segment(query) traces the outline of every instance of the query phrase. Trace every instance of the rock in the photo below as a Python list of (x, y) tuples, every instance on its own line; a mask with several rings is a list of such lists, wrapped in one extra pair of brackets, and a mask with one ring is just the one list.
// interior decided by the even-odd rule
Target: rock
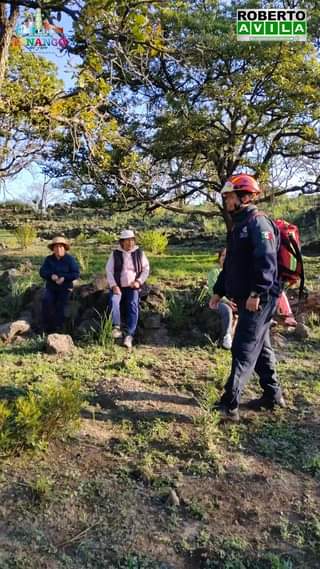
[(100, 273), (96, 275), (95, 275), (92, 283), (95, 289), (95, 290), (100, 291), (106, 290), (108, 285), (107, 280), (107, 279), (104, 273)]
[(64, 354), (71, 353), (75, 347), (72, 339), (70, 335), (54, 333), (48, 335), (45, 346), (47, 353), (52, 354)]
[(180, 500), (175, 490), (174, 489), (170, 489), (167, 500), (168, 504), (172, 506), (179, 507), (180, 505)]
[(158, 329), (161, 327), (161, 315), (158, 313), (149, 312), (151, 313), (146, 313), (143, 318), (143, 325), (145, 329), (149, 330), (149, 329), (153, 330)]
[(1, 278), (2, 279), (10, 284), (12, 284), (16, 279), (19, 275), (19, 271), (17, 269), (13, 268), (7, 270), (2, 273)]
[(100, 325), (98, 321), (96, 320), (88, 319), (84, 319), (86, 320), (82, 320), (80, 324), (76, 329), (75, 333), (76, 337), (80, 338), (86, 335), (98, 330)]
[(272, 339), (272, 343), (274, 347), (279, 348), (284, 348), (286, 345), (286, 339), (280, 333), (276, 332), (274, 334), (273, 332), (271, 337)]
[(31, 306), (32, 316), (32, 324), (36, 329), (41, 330), (42, 326), (42, 301), (45, 290), (43, 287), (39, 288), (37, 286), (37, 290), (33, 291), (33, 298)]
[(0, 336), (3, 340), (7, 342), (11, 342), (14, 337), (19, 334), (24, 334), (30, 331), (30, 322), (23, 320), (17, 320), (17, 321), (5, 323), (0, 326)]
[(298, 323), (295, 329), (294, 334), (297, 339), (305, 339), (309, 337), (310, 336), (310, 332), (309, 328), (303, 323), (299, 322)]

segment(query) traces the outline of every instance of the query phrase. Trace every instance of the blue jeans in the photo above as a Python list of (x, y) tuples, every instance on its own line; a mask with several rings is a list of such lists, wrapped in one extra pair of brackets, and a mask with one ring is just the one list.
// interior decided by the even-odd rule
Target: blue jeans
[(70, 292), (67, 288), (60, 287), (56, 289), (46, 288), (42, 302), (42, 311), (43, 327), (45, 332), (53, 332), (62, 328), (64, 323), (65, 315), (65, 310), (70, 296)]
[(221, 403), (225, 404), (229, 409), (233, 409), (239, 406), (241, 395), (245, 385), (253, 372), (255, 371), (259, 377), (260, 385), (263, 390), (263, 396), (271, 402), (277, 402), (281, 396), (281, 389), (277, 380), (275, 356), (270, 341), (270, 326), (272, 317), (276, 309), (277, 297), (270, 296), (266, 301), (261, 301), (260, 308), (257, 312), (250, 312), (245, 307), (245, 302), (238, 304), (238, 312), (239, 318), (232, 345), (232, 363), (231, 372), (225, 387), (225, 391), (221, 399)]
[(122, 287), (120, 296), (111, 292), (110, 297), (110, 308), (112, 315), (112, 322), (114, 326), (121, 326), (121, 315), (128, 335), (134, 336), (137, 327), (139, 315), (139, 291), (130, 287)]
[(223, 301), (218, 304), (218, 306), (217, 310), (220, 316), (221, 320), (221, 336), (222, 340), (226, 335), (232, 335), (233, 313), (231, 307)]

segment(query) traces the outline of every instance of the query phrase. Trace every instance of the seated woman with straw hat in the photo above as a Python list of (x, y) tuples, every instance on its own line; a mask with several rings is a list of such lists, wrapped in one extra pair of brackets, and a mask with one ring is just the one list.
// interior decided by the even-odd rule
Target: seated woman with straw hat
[(48, 246), (53, 253), (46, 257), (40, 269), (40, 275), (46, 282), (46, 288), (43, 299), (42, 307), (44, 331), (48, 333), (61, 330), (64, 324), (66, 306), (73, 288), (73, 281), (79, 278), (80, 274), (79, 267), (74, 257), (67, 253), (70, 249), (70, 245), (64, 236), (55, 236)]

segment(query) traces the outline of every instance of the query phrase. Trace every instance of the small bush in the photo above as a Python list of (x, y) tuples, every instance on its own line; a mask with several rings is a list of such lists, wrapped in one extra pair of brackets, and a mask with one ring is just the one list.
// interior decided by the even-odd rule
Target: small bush
[(37, 235), (36, 229), (30, 224), (24, 224), (22, 225), (16, 229), (15, 234), (16, 239), (19, 245), (22, 249), (26, 249), (29, 246), (33, 244), (36, 239)]
[(76, 255), (81, 271), (85, 273), (89, 272), (89, 268), (91, 260), (91, 254), (89, 250), (88, 249), (82, 250), (83, 249), (79, 249), (76, 251)]
[(113, 346), (114, 340), (112, 334), (113, 327), (112, 322), (112, 317), (110, 313), (109, 317), (106, 313), (100, 314), (97, 310), (97, 326), (91, 328), (90, 339), (94, 342), (106, 349), (108, 347)]
[(43, 385), (41, 391), (31, 390), (25, 395), (19, 397), (15, 400), (7, 402), (1, 402), (0, 407), (0, 452), (8, 453), (23, 448), (40, 448), (50, 439), (65, 433), (71, 425), (78, 419), (82, 404), (82, 397), (80, 391), (80, 386), (77, 381), (63, 385), (49, 384)]
[(166, 235), (161, 232), (157, 230), (149, 230), (143, 232), (139, 234), (139, 245), (145, 250), (151, 253), (156, 254), (162, 254), (166, 249), (168, 245), (168, 239)]
[(112, 233), (99, 232), (95, 237), (96, 241), (100, 244), (105, 245), (112, 245), (117, 241), (117, 237)]

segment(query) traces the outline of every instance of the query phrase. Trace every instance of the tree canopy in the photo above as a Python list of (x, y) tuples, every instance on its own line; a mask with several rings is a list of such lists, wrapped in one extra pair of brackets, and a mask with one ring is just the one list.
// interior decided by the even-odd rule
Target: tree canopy
[[(257, 176), (264, 189), (264, 199), (294, 191), (317, 192), (320, 187), (319, 157), (320, 149), (319, 139), (320, 65), (317, 53), (319, 9), (307, 1), (304, 7), (309, 10), (309, 42), (238, 42), (235, 29), (235, 9), (242, 7), (262, 7), (266, 2), (242, 1), (225, 3), (214, 0), (165, 0), (160, 2), (132, 0), (89, 0), (85, 3), (49, 2), (42, 4), (53, 11), (71, 10), (74, 38), (70, 50), (81, 58), (74, 88), (67, 93), (51, 93), (42, 106), (42, 111), (51, 124), (50, 136), (42, 153), (45, 171), (60, 180), (60, 185), (80, 197), (96, 197), (115, 207), (132, 208), (143, 203), (148, 209), (163, 205), (172, 209), (187, 200), (203, 199), (215, 204), (220, 190), (226, 178), (236, 171), (244, 170)], [(292, 2), (273, 2), (273, 7), (292, 6)], [(17, 5), (35, 7), (38, 3), (24, 0)]]

